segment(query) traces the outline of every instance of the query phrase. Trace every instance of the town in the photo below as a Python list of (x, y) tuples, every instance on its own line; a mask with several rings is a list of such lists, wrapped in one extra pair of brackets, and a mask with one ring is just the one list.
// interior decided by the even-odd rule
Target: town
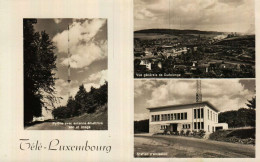
[(134, 34), (134, 77), (137, 78), (145, 78), (143, 77), (152, 78), (160, 77), (171, 78), (255, 78), (255, 35), (248, 35), (237, 33), (211, 32), (192, 30), (181, 30), (159, 29), (150, 29), (148, 30), (136, 31)]

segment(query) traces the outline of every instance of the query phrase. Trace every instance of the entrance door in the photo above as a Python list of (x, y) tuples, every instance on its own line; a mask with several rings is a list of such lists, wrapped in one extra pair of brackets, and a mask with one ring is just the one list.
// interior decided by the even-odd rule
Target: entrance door
[(170, 124), (170, 131), (175, 132), (177, 132), (177, 124)]

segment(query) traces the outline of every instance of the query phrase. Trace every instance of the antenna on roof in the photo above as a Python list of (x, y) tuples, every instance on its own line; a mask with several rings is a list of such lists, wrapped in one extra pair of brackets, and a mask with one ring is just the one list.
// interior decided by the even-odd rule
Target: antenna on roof
[(196, 103), (202, 102), (202, 98), (201, 87), (201, 80), (196, 80)]

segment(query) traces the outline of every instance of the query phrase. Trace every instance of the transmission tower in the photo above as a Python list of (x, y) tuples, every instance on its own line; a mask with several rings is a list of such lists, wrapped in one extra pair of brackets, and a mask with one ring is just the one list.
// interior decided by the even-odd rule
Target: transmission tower
[(196, 103), (202, 102), (202, 98), (201, 87), (201, 80), (196, 80)]
[(71, 83), (70, 74), (70, 56), (71, 58), (69, 47), (69, 24), (68, 26), (68, 56), (67, 54), (68, 58), (68, 81), (67, 79), (68, 85), (68, 99), (70, 96), (70, 81)]

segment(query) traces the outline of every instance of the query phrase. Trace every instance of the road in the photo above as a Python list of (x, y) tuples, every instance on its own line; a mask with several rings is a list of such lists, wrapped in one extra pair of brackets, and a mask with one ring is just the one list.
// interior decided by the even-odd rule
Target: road
[(148, 135), (134, 135), (134, 157), (170, 157), (189, 158), (193, 157), (200, 158), (255, 158), (255, 146), (251, 145), (247, 145), (231, 143), (215, 141), (204, 139), (198, 139), (190, 137), (171, 136), (161, 135), (152, 136)]
[(56, 122), (45, 122), (37, 124), (36, 124), (32, 126), (24, 128), (26, 129), (24, 130), (70, 130), (68, 126), (62, 125)]

